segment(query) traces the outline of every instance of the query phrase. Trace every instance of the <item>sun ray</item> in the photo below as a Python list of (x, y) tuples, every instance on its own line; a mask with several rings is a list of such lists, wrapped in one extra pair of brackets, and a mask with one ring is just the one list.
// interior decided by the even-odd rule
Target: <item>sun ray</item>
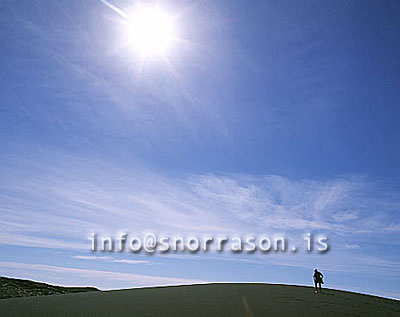
[(101, 2), (118, 14), (123, 17), (127, 19), (129, 18), (129, 16), (126, 12), (110, 3), (106, 0), (100, 0)]

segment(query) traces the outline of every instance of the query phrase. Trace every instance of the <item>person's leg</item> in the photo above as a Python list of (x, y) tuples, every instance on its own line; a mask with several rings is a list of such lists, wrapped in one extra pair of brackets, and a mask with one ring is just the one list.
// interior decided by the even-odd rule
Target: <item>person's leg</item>
[(318, 292), (317, 281), (314, 281), (315, 287), (315, 293), (317, 293)]
[(322, 284), (323, 283), (319, 282), (319, 292), (322, 293)]

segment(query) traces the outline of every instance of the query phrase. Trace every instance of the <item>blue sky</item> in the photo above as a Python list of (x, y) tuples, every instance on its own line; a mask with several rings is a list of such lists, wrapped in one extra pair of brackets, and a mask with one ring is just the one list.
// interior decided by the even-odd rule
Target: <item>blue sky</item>
[[(2, 16), (0, 35), (1, 50), (0, 157), (0, 262), (1, 274), (65, 285), (94, 285), (105, 289), (215, 281), (246, 281), (295, 284), (310, 284), (313, 267), (318, 267), (325, 275), (327, 286), (399, 298), (400, 204), (400, 95), (400, 46), (398, 42), (400, 7), (396, 1), (252, 1), (164, 1), (162, 7), (175, 16), (180, 41), (171, 46), (167, 60), (155, 57), (148, 58), (144, 64), (131, 47), (122, 45), (120, 16), (102, 1), (3, 1), (0, 5)], [(124, 253), (90, 253), (87, 238), (91, 231), (113, 236), (122, 230), (140, 235), (148, 231), (167, 235), (238, 234), (282, 234), (295, 240), (307, 232), (325, 235), (330, 238), (331, 250), (324, 254), (253, 254), (213, 253), (149, 255)], [(128, 12), (134, 1), (115, 1), (110, 4)]]

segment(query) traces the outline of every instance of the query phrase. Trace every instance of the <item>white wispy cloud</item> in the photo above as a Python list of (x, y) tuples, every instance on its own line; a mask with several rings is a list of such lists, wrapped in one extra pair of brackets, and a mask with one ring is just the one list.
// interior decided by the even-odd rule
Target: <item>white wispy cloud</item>
[(124, 259), (120, 259), (109, 256), (88, 256), (78, 255), (74, 255), (73, 258), (83, 260), (98, 261), (102, 261), (114, 263), (134, 264), (151, 264), (151, 262), (150, 261), (142, 260), (136, 260)]
[[(378, 243), (388, 232), (392, 233), (389, 244), (398, 245), (399, 219), (395, 212), (400, 206), (398, 196), (394, 190), (360, 176), (352, 176), (323, 181), (309, 180), (294, 180), (275, 175), (256, 176), (239, 174), (221, 175), (190, 175), (184, 178), (167, 177), (140, 167), (133, 172), (126, 169), (97, 162), (83, 162), (78, 165), (66, 161), (61, 165), (53, 165), (51, 169), (46, 167), (27, 177), (8, 177), (5, 172), (0, 185), (3, 189), (0, 194), (1, 205), (0, 242), (6, 244), (77, 250), (90, 250), (90, 243), (87, 239), (92, 232), (112, 237), (123, 231), (133, 235), (139, 235), (151, 232), (166, 236), (241, 235), (282, 234), (292, 241), (301, 240), (304, 232), (317, 232), (331, 238), (332, 250), (324, 258), (329, 259), (337, 255), (346, 260), (346, 267), (351, 270), (351, 256), (346, 255), (346, 250), (356, 251), (363, 255), (368, 255), (368, 243)], [(101, 261), (128, 263), (129, 259), (95, 259)], [(22, 169), (28, 169), (30, 162), (23, 161), (18, 163)], [(375, 257), (392, 261), (394, 255), (381, 255)], [(296, 263), (300, 258), (299, 254), (295, 259), (290, 256), (289, 261)], [(370, 267), (376, 266), (377, 262), (370, 261)], [(383, 267), (389, 262), (381, 262), (379, 267)]]
[(40, 264), (32, 264), (16, 262), (4, 262), (0, 262), (0, 267), (16, 270), (21, 270), (47, 272), (61, 273), (89, 278), (93, 278), (99, 280), (121, 281), (125, 283), (131, 283), (132, 286), (153, 286), (172, 285), (193, 284), (206, 282), (201, 280), (167, 277), (146, 275), (111, 271), (93, 270), (67, 267), (50, 265)]
[(361, 247), (360, 245), (356, 244), (345, 244), (344, 247), (348, 249), (360, 249)]

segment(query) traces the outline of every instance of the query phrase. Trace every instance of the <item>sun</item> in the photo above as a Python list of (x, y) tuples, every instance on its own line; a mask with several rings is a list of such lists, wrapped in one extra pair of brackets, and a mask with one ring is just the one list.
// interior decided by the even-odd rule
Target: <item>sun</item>
[(171, 44), (176, 36), (175, 31), (173, 17), (158, 7), (141, 7), (132, 12), (129, 16), (128, 22), (126, 26), (129, 39), (128, 39), (135, 51), (143, 56), (165, 55), (170, 47)]
[(132, 60), (137, 68), (137, 73), (141, 74), (144, 67), (148, 62), (156, 62), (152, 65), (159, 65), (159, 61), (165, 62), (171, 72), (176, 73), (170, 57), (176, 54), (182, 45), (190, 44), (190, 42), (181, 37), (181, 27), (179, 22), (183, 13), (176, 10), (169, 11), (158, 2), (154, 5), (145, 5), (139, 0), (136, 1), (134, 6), (130, 8), (119, 8), (107, 0), (99, 0), (106, 6), (119, 16), (117, 19), (111, 18), (117, 24), (115, 40), (113, 51), (120, 51), (128, 53), (129, 60)]

